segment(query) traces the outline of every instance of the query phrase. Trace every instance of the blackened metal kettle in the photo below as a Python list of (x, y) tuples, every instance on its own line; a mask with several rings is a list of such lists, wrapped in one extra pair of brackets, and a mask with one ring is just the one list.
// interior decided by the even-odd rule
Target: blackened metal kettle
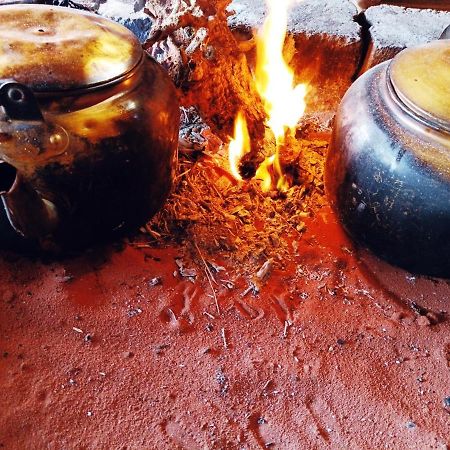
[(161, 207), (171, 187), (173, 159), (178, 140), (179, 110), (176, 90), (163, 70), (145, 54), (135, 36), (121, 25), (87, 12), (67, 8), (38, 5), (0, 6), (0, 190), (3, 206), (0, 216), (0, 247), (24, 247), (53, 251), (77, 249), (136, 228), (144, 223)]
[(325, 183), (331, 202), (348, 233), (358, 242), (389, 261), (416, 273), (445, 277), (450, 277), (450, 40), (440, 40), (400, 52), (394, 59), (376, 66), (357, 79), (343, 98), (335, 119), (332, 141), (326, 164)]

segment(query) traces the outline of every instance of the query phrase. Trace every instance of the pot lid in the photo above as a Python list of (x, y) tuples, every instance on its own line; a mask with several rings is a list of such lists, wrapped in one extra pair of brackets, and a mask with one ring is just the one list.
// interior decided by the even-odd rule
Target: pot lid
[(429, 123), (441, 129), (450, 130), (450, 40), (440, 40), (416, 47), (404, 50), (395, 57), (390, 64), (389, 69), (391, 83), (400, 100), (419, 117)]
[(122, 77), (136, 66), (141, 60), (143, 51), (137, 39), (128, 29), (114, 22), (91, 13), (63, 7), (39, 5), (9, 5), (0, 7), (0, 78), (12, 78), (19, 82), (27, 85), (36, 92), (51, 92), (65, 90), (81, 89), (114, 81)]

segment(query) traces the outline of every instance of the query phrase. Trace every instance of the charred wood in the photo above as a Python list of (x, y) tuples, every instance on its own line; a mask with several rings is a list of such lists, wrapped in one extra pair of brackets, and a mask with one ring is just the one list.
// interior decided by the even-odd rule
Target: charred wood
[(186, 107), (194, 106), (214, 132), (226, 143), (233, 134), (234, 119), (241, 110), (247, 121), (252, 143), (252, 151), (246, 156), (242, 166), (242, 173), (245, 178), (254, 175), (254, 168), (265, 158), (272, 140), (264, 124), (266, 116), (262, 103), (256, 91), (251, 73), (245, 56), (227, 24), (229, 0), (210, 0), (168, 1), (147, 1), (145, 10), (153, 22), (151, 36), (145, 44), (148, 53), (164, 66), (171, 77), (179, 88), (182, 105)]

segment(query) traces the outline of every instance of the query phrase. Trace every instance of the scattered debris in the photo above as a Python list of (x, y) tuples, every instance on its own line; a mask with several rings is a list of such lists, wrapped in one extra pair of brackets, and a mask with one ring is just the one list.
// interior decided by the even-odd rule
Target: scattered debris
[(141, 308), (137, 307), (133, 309), (132, 309), (127, 312), (128, 317), (134, 317), (141, 314), (144, 311)]
[(197, 270), (194, 268), (186, 268), (182, 259), (177, 258), (176, 257), (175, 262), (178, 267), (178, 272), (182, 277), (187, 278), (191, 281), (193, 282), (197, 276)]
[(417, 317), (416, 321), (419, 326), (430, 326), (431, 324), (430, 320), (425, 316), (421, 315)]
[(271, 381), (270, 379), (266, 381), (262, 388), (262, 391), (265, 392), (271, 384), (272, 383), (272, 379)]
[(149, 280), (148, 285), (151, 287), (157, 286), (162, 284), (162, 278), (158, 276)]
[(264, 281), (265, 280), (270, 276), (273, 266), (273, 261), (272, 259), (268, 259), (260, 268), (257, 272), (256, 276), (260, 281)]
[(159, 344), (161, 345), (157, 345), (155, 349), (155, 353), (158, 355), (162, 353), (165, 350), (169, 348), (170, 348), (170, 344)]
[(226, 271), (225, 267), (217, 265), (217, 264), (211, 261), (207, 261), (207, 263), (211, 270), (215, 273), (219, 273), (223, 271)]
[(252, 281), (250, 281), (249, 285), (241, 294), (241, 298), (247, 297), (246, 296), (250, 293), (252, 293), (253, 296), (257, 296), (259, 294), (260, 290), (259, 286)]
[(226, 337), (225, 330), (223, 327), (221, 330), (221, 335), (223, 342), (224, 348), (227, 349), (228, 349), (228, 343)]
[(288, 331), (289, 327), (293, 326), (292, 325), (292, 324), (289, 320), (285, 320), (283, 334), (283, 338), (287, 338)]
[(222, 395), (226, 394), (228, 392), (229, 386), (228, 379), (221, 369), (219, 369), (216, 375), (216, 379), (221, 389), (221, 391), (220, 391)]
[(72, 327), (73, 331), (77, 332), (78, 333), (82, 334), (84, 333), (82, 329), (81, 331), (81, 329), (76, 327)]
[(194, 242), (195, 247), (204, 265), (205, 271), (206, 276), (210, 285), (210, 286), (215, 303), (216, 309), (218, 314), (220, 315), (220, 309), (217, 296), (214, 288), (212, 282), (214, 281), (217, 285), (217, 283), (212, 274), (196, 242)]
[(443, 404), (445, 408), (450, 410), (450, 396), (449, 396), (445, 398), (444, 397)]
[(213, 320), (217, 319), (211, 314), (205, 311), (202, 313), (211, 319)]

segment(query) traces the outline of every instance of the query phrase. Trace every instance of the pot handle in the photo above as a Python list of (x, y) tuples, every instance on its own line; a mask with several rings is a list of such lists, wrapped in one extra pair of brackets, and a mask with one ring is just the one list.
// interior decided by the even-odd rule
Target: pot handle
[(10, 79), (4, 80), (0, 80), (0, 104), (3, 108), (8, 119), (20, 121), (36, 121), (43, 122), (44, 120), (43, 116), (32, 90), (27, 86)]

